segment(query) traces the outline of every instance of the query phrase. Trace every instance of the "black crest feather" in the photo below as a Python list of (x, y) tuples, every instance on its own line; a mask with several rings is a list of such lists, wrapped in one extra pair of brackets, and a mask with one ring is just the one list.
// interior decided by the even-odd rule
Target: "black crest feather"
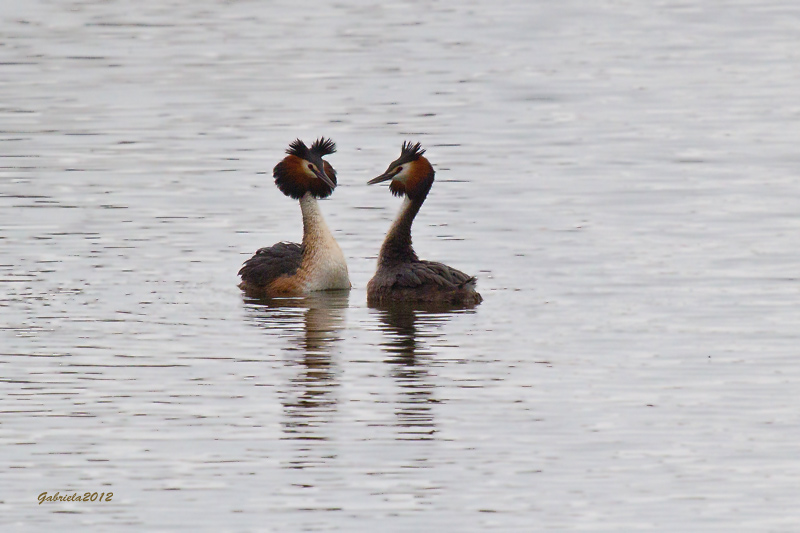
[(286, 151), (287, 154), (296, 156), (302, 159), (308, 159), (309, 152), (308, 148), (303, 141), (298, 138), (290, 143), (289, 147)]
[(408, 163), (416, 160), (426, 152), (426, 150), (421, 148), (421, 146), (419, 142), (413, 144), (407, 141), (404, 141), (401, 150), (401, 156), (394, 162), (398, 165)]
[(320, 157), (332, 154), (336, 152), (336, 146), (335, 142), (328, 138), (321, 137), (315, 141), (310, 148), (310, 152)]

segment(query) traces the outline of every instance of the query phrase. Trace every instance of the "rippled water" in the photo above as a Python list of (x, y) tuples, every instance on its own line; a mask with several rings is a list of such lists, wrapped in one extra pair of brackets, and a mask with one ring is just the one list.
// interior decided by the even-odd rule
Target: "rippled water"
[[(2, 531), (555, 531), (796, 531), (800, 518), (799, 304), (800, 156), (800, 9), (786, 2), (430, 2), (305, 4), (296, 2), (29, 1), (0, 3), (0, 447), (3, 466), (0, 517)], [(321, 207), (349, 262), (353, 291), (266, 303), (248, 300), (236, 289), (238, 266), (258, 247), (300, 238), (300, 209), (274, 189), (270, 171), (292, 139), (335, 138), (340, 152), (330, 157), (342, 184)], [(365, 291), (380, 243), (400, 203), (383, 188), (364, 185), (393, 161), (404, 139), (422, 142), (437, 170), (437, 182), (414, 227), (419, 255), (477, 275), (484, 304), (461, 312), (367, 308)], [(43, 493), (113, 492), (112, 502), (36, 502)]]

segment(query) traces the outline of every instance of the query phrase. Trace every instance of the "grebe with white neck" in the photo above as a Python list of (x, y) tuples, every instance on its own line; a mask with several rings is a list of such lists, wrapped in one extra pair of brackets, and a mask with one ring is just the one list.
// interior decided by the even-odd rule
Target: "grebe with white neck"
[(276, 185), (284, 195), (299, 200), (303, 223), (303, 238), (301, 244), (284, 242), (260, 249), (246, 261), (238, 273), (242, 280), (239, 287), (249, 295), (259, 297), (294, 296), (319, 291), (351, 288), (346, 262), (339, 246), (325, 223), (317, 200), (330, 196), (337, 183), (335, 170), (323, 157), (336, 151), (335, 143), (331, 139), (319, 138), (308, 148), (299, 138), (291, 143), (286, 156), (273, 170)]
[(391, 180), (390, 189), (394, 195), (405, 197), (400, 212), (388, 232), (379, 253), (377, 272), (367, 285), (368, 305), (377, 306), (402, 302), (411, 303), (440, 304), (458, 306), (471, 306), (481, 302), (483, 297), (475, 290), (476, 278), (443, 264), (419, 259), (411, 245), (411, 226), (433, 184), (435, 173), (431, 164), (423, 155), (426, 151), (418, 144), (404, 142), (398, 159), (391, 163), (383, 174), (369, 181), (369, 185)]

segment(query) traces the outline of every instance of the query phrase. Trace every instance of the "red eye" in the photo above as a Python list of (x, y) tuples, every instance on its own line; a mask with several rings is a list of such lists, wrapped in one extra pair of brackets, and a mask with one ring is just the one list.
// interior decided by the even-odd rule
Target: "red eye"
[(312, 164), (309, 164), (308, 167), (309, 169), (314, 170), (314, 168)]
[(404, 167), (400, 166), (398, 167), (397, 168), (397, 172), (399, 172), (403, 170), (403, 168)]

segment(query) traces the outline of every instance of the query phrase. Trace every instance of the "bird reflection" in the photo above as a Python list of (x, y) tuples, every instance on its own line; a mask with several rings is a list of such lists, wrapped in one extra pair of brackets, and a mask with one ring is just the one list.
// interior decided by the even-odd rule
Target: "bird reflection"
[(433, 407), (438, 401), (435, 396), (435, 386), (430, 368), (435, 362), (435, 354), (427, 344), (442, 335), (436, 330), (449, 319), (452, 310), (448, 309), (401, 305), (374, 309), (382, 325), (381, 329), (386, 333), (386, 340), (380, 345), (388, 357), (384, 360), (391, 365), (391, 374), (398, 386), (400, 394), (395, 409), (400, 440), (429, 440), (435, 438), (436, 426)]
[[(266, 299), (246, 299), (250, 316), (255, 323), (280, 337), (289, 338), (294, 341), (286, 349), (285, 367), (291, 371), (291, 377), (279, 388), (285, 416), (282, 426), (284, 438), (302, 441), (328, 441), (324, 428), (332, 419), (336, 412), (338, 400), (335, 391), (339, 384), (337, 379), (338, 369), (331, 356), (334, 345), (341, 340), (340, 333), (344, 327), (349, 291), (326, 291), (302, 297)], [(297, 450), (300, 455), (290, 466), (302, 468), (318, 462), (324, 462), (324, 457), (312, 458), (313, 452), (310, 447), (302, 447)]]

